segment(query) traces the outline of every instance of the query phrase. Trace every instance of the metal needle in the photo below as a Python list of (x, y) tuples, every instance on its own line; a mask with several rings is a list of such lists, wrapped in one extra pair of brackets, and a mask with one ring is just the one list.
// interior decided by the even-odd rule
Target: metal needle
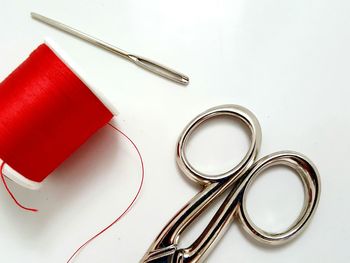
[(174, 70), (159, 64), (153, 61), (140, 56), (134, 55), (127, 52), (89, 35), (62, 23), (46, 17), (36, 13), (32, 12), (31, 14), (32, 18), (33, 18), (70, 34), (86, 41), (92, 44), (107, 50), (124, 58), (147, 70), (166, 78), (181, 84), (186, 85), (189, 83), (189, 78), (185, 75)]

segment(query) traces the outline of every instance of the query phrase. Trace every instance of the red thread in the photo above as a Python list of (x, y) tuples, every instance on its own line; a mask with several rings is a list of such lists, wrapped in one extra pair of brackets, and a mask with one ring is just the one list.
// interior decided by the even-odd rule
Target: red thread
[(134, 142), (124, 133), (114, 126), (112, 124), (108, 123), (112, 128), (121, 134), (132, 144), (138, 155), (140, 160), (141, 166), (141, 181), (137, 192), (132, 200), (128, 206), (123, 212), (122, 214), (117, 217), (114, 221), (99, 232), (89, 239), (78, 248), (72, 255), (68, 260), (67, 263), (71, 262), (71, 261), (78, 253), (83, 248), (92, 241), (101, 235), (110, 228), (122, 218), (130, 209), (134, 204), (138, 197), (141, 191), (143, 185), (144, 179), (144, 165), (142, 156), (138, 148)]
[(47, 45), (42, 44), (14, 71), (0, 84), (0, 158), (15, 170), (28, 179), (37, 182), (41, 182), (95, 132), (109, 122), (113, 115), (108, 109), (76, 75), (63, 63)]
[(16, 205), (25, 210), (33, 212), (37, 212), (38, 210), (34, 208), (29, 208), (24, 206), (19, 203), (9, 188), (4, 177), (3, 170), (5, 163), (4, 161), (1, 165), (0, 169), (1, 177), (3, 183), (7, 191), (13, 200), (16, 204)]
[(67, 262), (71, 261), (82, 248), (109, 229), (123, 217), (130, 209), (138, 198), (144, 182), (144, 165), (142, 156), (136, 144), (124, 133), (109, 123), (113, 115), (108, 109), (93, 93), (55, 54), (49, 47), (44, 44), (38, 47), (27, 59), (0, 84), (0, 157), (3, 161), (0, 167), (2, 181), (7, 191), (15, 203), (21, 208), (35, 213), (36, 209), (25, 207), (18, 202), (7, 185), (3, 172), (5, 163), (26, 178), (35, 182), (41, 182), (93, 134), (107, 123), (115, 130), (121, 134), (132, 144), (140, 159), (142, 176), (138, 191), (126, 209), (110, 224), (88, 240), (76, 250)]

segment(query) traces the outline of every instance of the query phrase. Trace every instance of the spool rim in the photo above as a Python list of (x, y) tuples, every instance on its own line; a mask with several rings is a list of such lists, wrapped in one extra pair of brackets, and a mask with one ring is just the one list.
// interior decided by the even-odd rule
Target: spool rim
[(25, 177), (21, 174), (19, 173), (4, 161), (1, 158), (0, 161), (1, 163), (5, 162), (5, 164), (2, 172), (5, 177), (11, 180), (24, 187), (32, 190), (36, 190), (40, 188), (42, 186), (42, 182), (39, 182), (33, 181)]

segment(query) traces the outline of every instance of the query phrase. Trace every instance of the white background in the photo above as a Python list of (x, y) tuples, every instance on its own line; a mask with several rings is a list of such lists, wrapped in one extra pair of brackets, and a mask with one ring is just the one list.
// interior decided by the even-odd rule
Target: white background
[[(322, 189), (320, 205), (309, 227), (299, 238), (283, 247), (272, 248), (260, 245), (246, 236), (236, 222), (231, 227), (209, 256), (206, 262), (349, 262), (349, 188), (350, 124), (349, 98), (350, 40), (350, 2), (345, 0), (299, 0), (175, 1), (154, 0), (142, 1), (67, 1), (0, 1), (0, 80), (4, 78), (16, 67), (48, 36), (54, 39), (86, 73), (86, 77), (96, 88), (106, 95), (119, 111), (116, 124), (135, 140), (143, 154), (146, 167), (145, 185), (140, 198), (128, 215), (114, 227), (84, 249), (75, 262), (138, 262), (164, 225), (200, 188), (182, 176), (175, 163), (175, 148), (178, 135), (191, 118), (212, 106), (227, 103), (241, 104), (254, 112), (261, 123), (263, 134), (260, 156), (279, 150), (289, 149), (304, 153), (317, 165), (322, 179)], [(29, 191), (9, 182), (16, 196), (26, 204), (40, 209), (40, 213), (32, 214), (19, 210), (0, 186), (0, 247), (2, 262), (65, 262), (77, 246), (113, 220), (126, 206), (137, 189), (140, 178), (140, 168), (136, 154), (124, 139), (106, 126), (47, 179), (41, 191)], [(250, 193), (248, 203), (254, 222), (267, 229), (280, 230), (294, 220), (303, 201), (301, 184), (291, 172), (283, 169), (275, 169), (258, 180)], [(244, 130), (226, 120), (217, 120), (208, 125), (192, 139), (190, 146), (190, 159), (200, 168), (213, 172), (230, 167), (233, 161), (237, 162), (249, 145)], [(30, 11), (35, 11), (59, 20), (131, 52), (148, 57), (188, 74), (191, 80), (188, 87), (183, 87), (144, 71), (122, 59), (31, 19)], [(186, 236), (181, 245), (189, 244), (205, 224), (202, 219), (197, 228)]]

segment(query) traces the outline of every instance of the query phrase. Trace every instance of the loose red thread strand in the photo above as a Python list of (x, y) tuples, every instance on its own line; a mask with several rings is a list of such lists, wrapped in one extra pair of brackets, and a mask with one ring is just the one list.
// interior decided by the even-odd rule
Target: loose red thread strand
[(139, 196), (144, 182), (144, 164), (142, 156), (137, 146), (136, 145), (126, 134), (110, 123), (108, 123), (108, 125), (125, 137), (132, 145), (136, 151), (139, 157), (141, 165), (141, 179), (139, 187), (137, 192), (132, 200), (128, 206), (123, 212), (123, 213), (118, 216), (114, 221), (99, 232), (89, 239), (78, 248), (72, 255), (68, 260), (67, 263), (71, 262), (74, 257), (87, 245), (92, 241), (101, 235), (115, 224), (122, 218), (125, 216), (125, 215), (130, 209), (134, 204)]
[(33, 212), (37, 212), (38, 210), (34, 208), (32, 208), (26, 207), (19, 203), (9, 188), (7, 184), (3, 173), (3, 170), (5, 163), (4, 161), (1, 165), (0, 169), (1, 177), (3, 184), (8, 193), (16, 204), (16, 205), (22, 209)]

